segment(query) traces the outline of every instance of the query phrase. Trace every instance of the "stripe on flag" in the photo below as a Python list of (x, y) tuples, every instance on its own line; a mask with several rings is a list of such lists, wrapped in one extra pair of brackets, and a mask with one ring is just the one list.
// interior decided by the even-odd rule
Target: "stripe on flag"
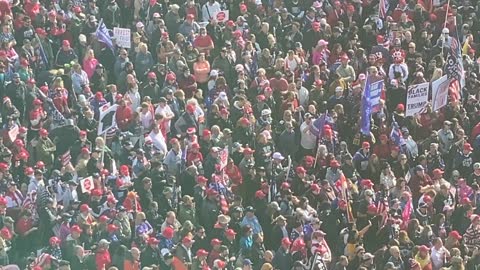
[(68, 151), (61, 155), (60, 158), (60, 159), (62, 166), (65, 166), (69, 164), (71, 160), (71, 154), (69, 149)]
[(449, 95), (452, 99), (457, 100), (459, 100), (461, 96), (461, 89), (459, 81), (456, 79), (452, 79), (449, 85)]
[(387, 12), (389, 7), (388, 6), (388, 1), (384, 0), (380, 0), (379, 3), (379, 18), (384, 19), (387, 17)]

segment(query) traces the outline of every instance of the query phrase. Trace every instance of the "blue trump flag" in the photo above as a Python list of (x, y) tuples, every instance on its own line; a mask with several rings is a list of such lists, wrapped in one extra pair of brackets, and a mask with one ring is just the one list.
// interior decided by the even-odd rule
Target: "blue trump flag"
[(391, 131), (390, 136), (391, 141), (397, 146), (402, 146), (406, 144), (399, 126), (395, 119), (394, 115), (393, 114), (392, 121), (392, 127)]
[(360, 132), (365, 135), (370, 135), (371, 118), (372, 108), (370, 93), (371, 86), (370, 84), (369, 77), (367, 74), (367, 78), (363, 95), (362, 94), (361, 114)]
[(96, 36), (99, 41), (103, 43), (109, 48), (113, 51), (114, 51), (114, 48), (112, 40), (110, 36), (109, 31), (106, 26), (102, 19), (101, 19), (97, 28), (96, 32)]

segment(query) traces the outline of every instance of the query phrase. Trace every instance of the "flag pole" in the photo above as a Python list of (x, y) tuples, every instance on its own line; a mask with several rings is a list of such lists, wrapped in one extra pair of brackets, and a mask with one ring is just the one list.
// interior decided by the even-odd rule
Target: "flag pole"
[[(443, 29), (447, 28), (446, 27), (448, 15), (450, 7), (450, 0), (448, 0), (447, 5), (445, 16), (444, 22), (442, 30), (442, 34), (443, 41), (441, 49), (442, 58), (444, 59), (445, 58), (443, 53), (444, 51), (445, 44), (444, 43), (446, 39), (443, 33)], [(456, 25), (456, 22), (455, 23)]]

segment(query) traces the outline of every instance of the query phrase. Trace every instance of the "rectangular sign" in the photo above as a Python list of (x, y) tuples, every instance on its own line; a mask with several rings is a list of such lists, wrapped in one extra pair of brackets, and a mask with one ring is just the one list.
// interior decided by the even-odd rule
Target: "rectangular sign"
[(440, 109), (446, 105), (447, 104), (449, 85), (448, 75), (445, 75), (440, 78), (432, 82), (432, 107), (433, 111), (436, 111)]
[(109, 103), (106, 104), (100, 108), (100, 114), (99, 118), (98, 135), (102, 135), (110, 129), (116, 127), (116, 120), (115, 118), (118, 105), (116, 104), (112, 106), (111, 107)]
[(412, 116), (416, 114), (424, 112), (426, 108), (427, 102), (428, 104), (429, 86), (430, 86), (429, 82), (413, 85), (408, 87), (406, 103), (406, 111), (405, 116)]
[(226, 23), (229, 19), (229, 11), (227, 10), (222, 10), (213, 14), (213, 18), (218, 22)]
[(116, 44), (118, 47), (127, 48), (131, 48), (131, 30), (127, 28), (119, 28), (115, 27), (113, 30), (114, 37), (116, 40)]
[(370, 97), (372, 109), (372, 112), (377, 112), (379, 109), (380, 100), (383, 89), (383, 80), (378, 80), (380, 81), (372, 82), (370, 85)]
[(85, 193), (93, 190), (94, 188), (94, 182), (92, 177), (90, 176), (85, 178), (81, 180), (80, 179), (80, 184), (82, 192), (83, 193)]

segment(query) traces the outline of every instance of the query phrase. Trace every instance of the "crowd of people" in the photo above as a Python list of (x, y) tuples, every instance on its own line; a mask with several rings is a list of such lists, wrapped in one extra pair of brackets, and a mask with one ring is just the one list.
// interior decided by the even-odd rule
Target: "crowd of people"
[[(2, 135), (0, 139), (0, 269), (125, 270), (156, 269), (171, 270), (324, 270), (471, 270), (480, 269), (480, 172), (480, 52), (480, 1), (378, 0), (269, 0), (103, 0), (0, 0), (0, 86)], [(445, 74), (453, 44), (457, 44), (462, 68), (461, 81), (451, 85), (446, 106), (434, 111), (430, 102), (420, 113), (407, 116), (406, 96), (409, 85), (436, 81)], [(371, 114), (365, 114), (365, 100), (372, 81), (383, 81), (378, 107)], [(115, 28), (130, 29), (130, 39), (116, 35)]]

